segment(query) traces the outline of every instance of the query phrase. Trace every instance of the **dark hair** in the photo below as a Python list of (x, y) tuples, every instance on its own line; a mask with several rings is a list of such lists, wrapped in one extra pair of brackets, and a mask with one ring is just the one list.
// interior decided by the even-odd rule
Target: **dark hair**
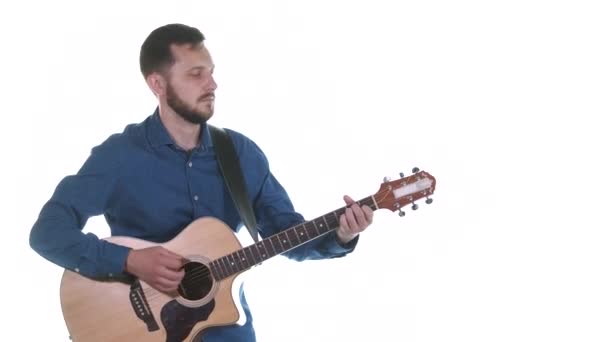
[(204, 41), (205, 37), (197, 28), (178, 23), (162, 26), (152, 31), (143, 43), (140, 52), (140, 69), (144, 77), (146, 77), (153, 72), (160, 71), (164, 68), (173, 64), (175, 61), (170, 48), (171, 44), (198, 44)]

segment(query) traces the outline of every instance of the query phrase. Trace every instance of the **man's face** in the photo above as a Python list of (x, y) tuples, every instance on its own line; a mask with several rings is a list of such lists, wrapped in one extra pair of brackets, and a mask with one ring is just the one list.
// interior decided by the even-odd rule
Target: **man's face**
[(186, 44), (184, 45), (172, 45), (171, 50), (175, 59), (175, 63), (169, 68), (166, 79), (167, 83), (166, 100), (168, 105), (179, 115), (188, 122), (199, 124), (205, 122), (212, 117), (214, 110), (215, 91), (217, 87), (213, 77), (214, 64), (208, 51), (202, 44), (194, 46)]

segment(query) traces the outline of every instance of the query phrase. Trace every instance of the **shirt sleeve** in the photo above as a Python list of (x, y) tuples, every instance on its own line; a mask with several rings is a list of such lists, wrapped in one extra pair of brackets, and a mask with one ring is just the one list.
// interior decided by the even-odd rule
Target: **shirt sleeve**
[[(259, 222), (260, 235), (265, 238), (306, 221), (301, 214), (295, 211), (291, 200), (284, 188), (270, 171), (269, 171), (265, 179), (260, 193), (255, 204), (257, 215)], [(335, 229), (323, 236), (315, 239), (314, 239), (295, 248), (283, 253), (284, 256), (297, 261), (326, 259), (333, 258), (342, 257), (352, 252), (355, 248), (358, 242), (359, 236), (357, 236), (347, 244), (344, 245), (339, 242)]]
[(95, 147), (79, 171), (74, 175), (67, 176), (60, 181), (51, 197), (43, 206), (31, 230), (29, 241), (31, 248), (48, 260), (62, 267), (79, 273), (85, 276), (96, 279), (104, 279), (122, 275), (129, 248), (108, 242), (91, 233), (86, 234), (82, 231), (89, 218), (103, 213), (117, 183), (120, 164), (116, 155), (119, 151), (109, 143)]
[[(302, 215), (295, 210), (292, 202), (286, 190), (270, 170), (268, 161), (262, 150), (254, 143), (250, 141), (245, 151), (249, 158), (255, 158), (255, 161), (250, 161), (254, 166), (261, 181), (254, 198), (254, 209), (260, 235), (265, 238), (306, 221)], [(282, 254), (285, 256), (296, 261), (325, 259), (342, 257), (352, 252), (358, 243), (359, 235), (344, 245), (339, 242), (335, 229), (318, 238), (309, 241)]]

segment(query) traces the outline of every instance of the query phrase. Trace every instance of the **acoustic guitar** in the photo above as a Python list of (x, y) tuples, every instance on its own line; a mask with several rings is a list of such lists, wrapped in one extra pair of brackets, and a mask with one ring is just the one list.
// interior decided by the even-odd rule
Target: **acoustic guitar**
[[(64, 319), (71, 339), (76, 342), (109, 342), (116, 341), (173, 342), (192, 341), (208, 327), (239, 323), (244, 318), (238, 297), (238, 275), (266, 260), (326, 234), (339, 226), (339, 218), (346, 208), (342, 208), (297, 225), (245, 247), (242, 246), (234, 232), (223, 221), (210, 217), (202, 217), (189, 224), (181, 233), (171, 240), (161, 244), (124, 236), (115, 236), (104, 239), (113, 243), (136, 249), (160, 245), (187, 258), (184, 277), (176, 294), (170, 295), (157, 291), (144, 282), (135, 278), (107, 281), (93, 280), (67, 269), (63, 273), (60, 286), (60, 300)], [(435, 178), (428, 173), (414, 168), (412, 175), (391, 181), (387, 177), (376, 193), (357, 202), (374, 210), (385, 209), (404, 215), (403, 208), (411, 204), (412, 209), (418, 209), (417, 200), (424, 199), (430, 205), (435, 188)]]

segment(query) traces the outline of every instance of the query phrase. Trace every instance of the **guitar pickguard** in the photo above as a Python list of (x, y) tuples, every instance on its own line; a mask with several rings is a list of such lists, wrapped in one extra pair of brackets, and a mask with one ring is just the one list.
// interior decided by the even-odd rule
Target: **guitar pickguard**
[(208, 319), (215, 306), (215, 300), (212, 300), (208, 303), (202, 306), (195, 308), (186, 307), (174, 300), (173, 300), (164, 305), (161, 311), (161, 319), (167, 334), (167, 338), (166, 342), (182, 342), (190, 333), (193, 328), (197, 323)]

